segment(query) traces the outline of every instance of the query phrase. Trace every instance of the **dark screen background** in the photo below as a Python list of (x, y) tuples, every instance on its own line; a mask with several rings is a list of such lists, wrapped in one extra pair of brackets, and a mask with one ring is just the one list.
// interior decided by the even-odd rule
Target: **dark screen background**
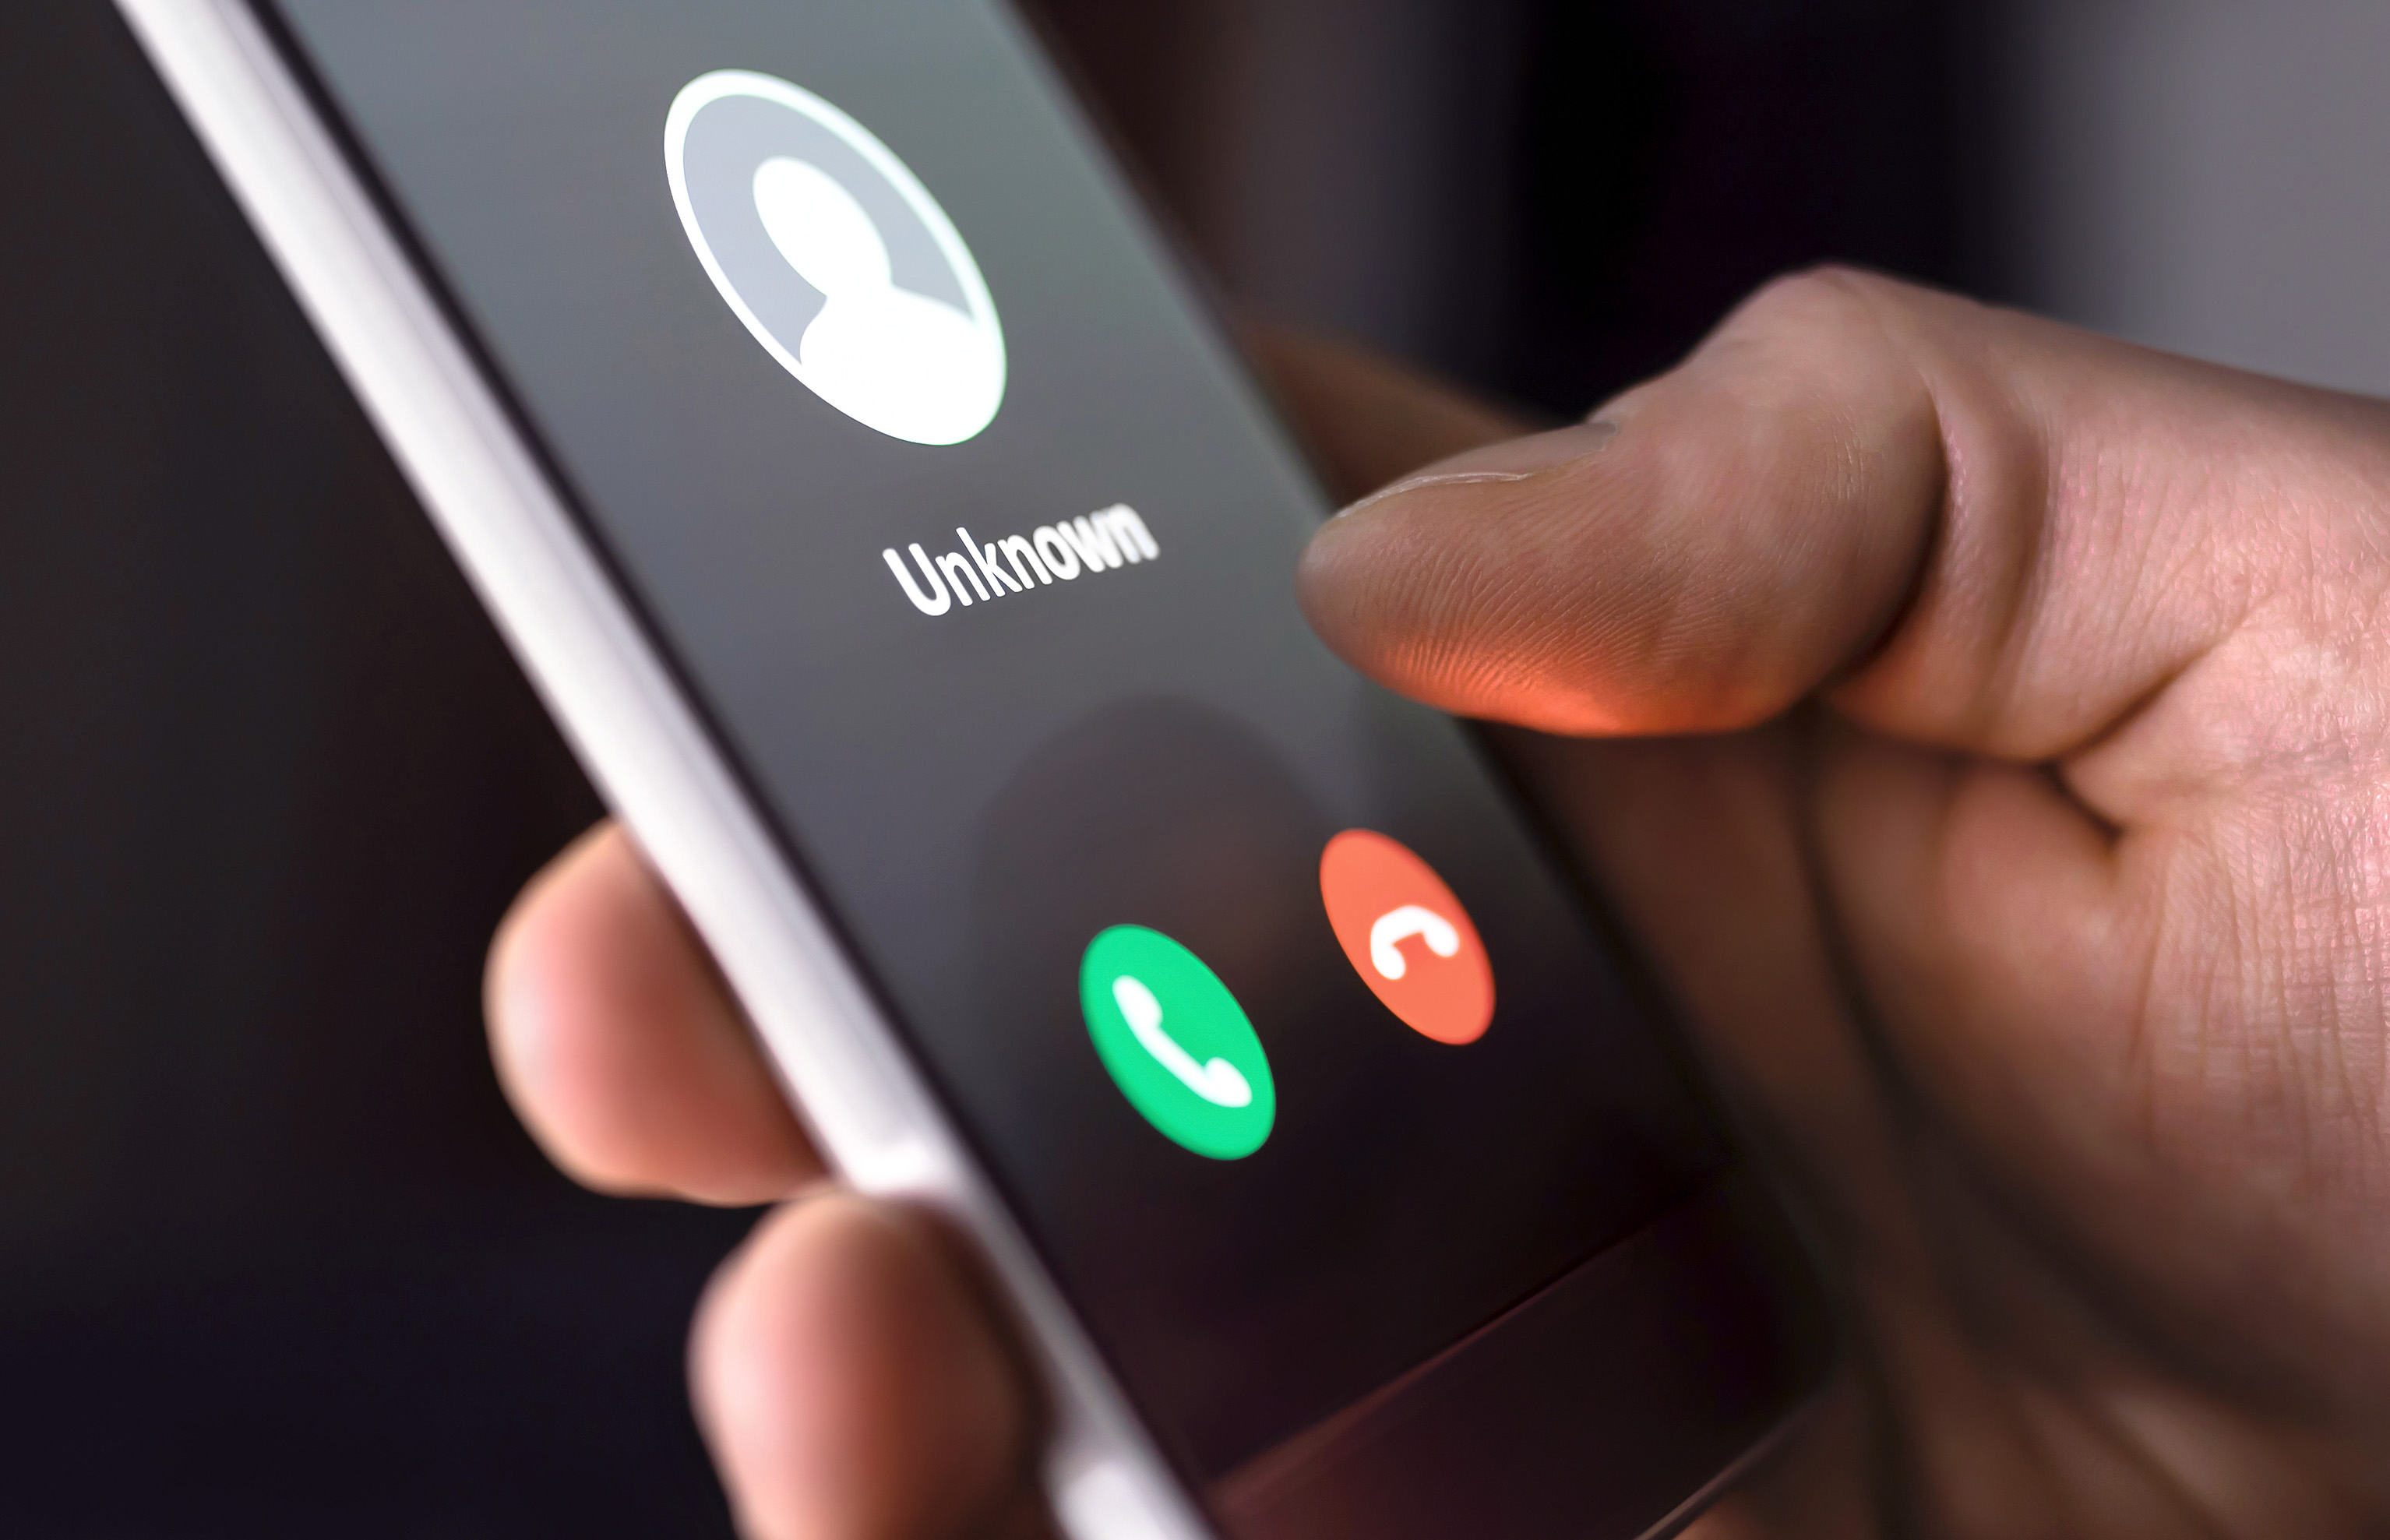
[[(1453, 725), (1361, 684), (1310, 636), (1291, 591), (1295, 557), (1322, 509), (1010, 25), (991, 7), (948, 0), (880, 0), (870, 7), (707, 0), (660, 12), (629, 0), (288, 0), (294, 29), (661, 634), (1124, 1379), (1202, 1473), (1216, 1475), (1401, 1373), (1685, 1193), (1723, 1158), (1690, 1094)], [(856, 115), (914, 168), (973, 247), (1003, 316), (1011, 367), (1005, 409), (968, 444), (924, 449), (853, 424), (790, 379), (726, 308), (687, 246), (662, 175), (662, 122), (683, 83), (726, 66), (786, 76)], [(1143, 1124), (1103, 1073), (1075, 1005), (1080, 953), (1101, 929), (1152, 925), (1205, 957), (1245, 1006), (1275, 1063), (1279, 1123), (1257, 1156), (1227, 1164), (1193, 1158)], [(1435, 864), (1471, 909), (1495, 961), (1499, 1006), (1488, 1038), (1457, 1050), (1407, 1031), (1353, 976), (1320, 912), (1316, 866), (1329, 837), (1356, 825), (1394, 833)], [(1161, 559), (924, 619), (886, 574), (881, 547), (1018, 533), (1124, 500), (1142, 511)]]

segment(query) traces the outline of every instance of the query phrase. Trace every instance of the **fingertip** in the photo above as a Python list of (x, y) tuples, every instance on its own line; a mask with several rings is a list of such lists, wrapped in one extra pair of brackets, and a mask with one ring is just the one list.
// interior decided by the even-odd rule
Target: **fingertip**
[(594, 1189), (620, 1194), (669, 1195), (721, 1204), (767, 1202), (818, 1174), (820, 1168), (742, 1018), (678, 908), (625, 834), (609, 822), (576, 842), (527, 887), (494, 939), (485, 981), (485, 1007), (494, 1057), (502, 1084), (529, 1130), (561, 1168)]
[[(1317, 533), (1298, 570), (1298, 596), (1314, 630), (1337, 655), (1385, 687), (1447, 712), (1562, 735), (1586, 736), (1654, 729), (1655, 693), (1635, 675), (1652, 661), (1638, 638), (1663, 618), (1650, 612), (1685, 587), (1680, 574), (1664, 570), (1684, 559), (1682, 550), (1657, 551), (1623, 583), (1637, 541), (1624, 520), (1633, 499), (1618, 468), (1607, 464), (1538, 464), (1539, 441), (1529, 439), (1440, 462), (1360, 504)], [(1529, 458), (1518, 471), (1501, 468), (1514, 448)], [(1683, 716), (1684, 701), (1664, 708)], [(1588, 458), (1607, 457), (1606, 443)]]
[(484, 1018), (496, 1044), (508, 1052), (533, 1046), (522, 1037), (523, 1031), (545, 1023), (543, 1010), (555, 961), (569, 948), (577, 896), (613, 856), (612, 848), (621, 837), (612, 820), (592, 826), (541, 868), (515, 897), (494, 933), (485, 960), (482, 986)]
[(957, 1535), (976, 1531), (1028, 1505), (1029, 1396), (1016, 1363), (947, 1239), (919, 1216), (825, 1191), (771, 1215), (717, 1276), (700, 1309), (691, 1341), (691, 1380), (700, 1424), (721, 1467), (744, 1533), (759, 1540)]

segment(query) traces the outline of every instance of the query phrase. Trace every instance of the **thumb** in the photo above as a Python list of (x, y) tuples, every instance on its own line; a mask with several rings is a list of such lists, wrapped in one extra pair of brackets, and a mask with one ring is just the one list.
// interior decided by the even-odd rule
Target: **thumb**
[(2250, 577), (2296, 542), (2252, 511), (2296, 509), (2318, 464), (2348, 464), (2351, 438), (2378, 462), (2384, 439), (2370, 404), (2191, 364), (1870, 276), (1831, 271), (1780, 281), (1742, 307), (1683, 366), (1616, 401), (1591, 423), (1462, 455), (1405, 480), (1330, 522), (1315, 540), (1301, 574), (1305, 609), (1329, 645), (1379, 681), (1451, 711), (1568, 734), (1720, 732), (1763, 721), (1823, 686), (1861, 724), (1908, 739), (2028, 761), (2062, 757), (2143, 701), (2248, 612)]
[(1862, 651), (1887, 622), (1912, 581), (1931, 529), (1944, 464), (1932, 400), (1842, 279), (1802, 279), (1761, 295), (1679, 369), (1613, 402), (1590, 422), (1471, 452), (1426, 468), (1350, 508), (1317, 535), (1302, 571), (1306, 610), (1327, 642), (1381, 682), (1458, 712), (1573, 734), (1728, 729), (1767, 719)]

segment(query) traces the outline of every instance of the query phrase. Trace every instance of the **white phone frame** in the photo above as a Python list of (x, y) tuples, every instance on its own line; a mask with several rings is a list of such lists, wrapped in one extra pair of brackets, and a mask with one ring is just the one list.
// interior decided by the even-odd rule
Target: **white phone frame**
[(1044, 1479), (1062, 1528), (1076, 1540), (1212, 1540), (1212, 1528), (1155, 1444), (1006, 1206), (969, 1152), (819, 911), (788, 870), (769, 833), (466, 347), (246, 0), (116, 0), (120, 8), (590, 775), (701, 932), (758, 1032), (820, 1151), (857, 1191), (932, 1208), (973, 1240), (1009, 1295), (1047, 1396)]

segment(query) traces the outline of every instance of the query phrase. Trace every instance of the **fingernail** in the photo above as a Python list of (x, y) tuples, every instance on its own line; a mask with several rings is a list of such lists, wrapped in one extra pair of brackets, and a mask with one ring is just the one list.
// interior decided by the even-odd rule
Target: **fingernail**
[(1336, 517), (1347, 517), (1390, 498), (1428, 488), (1484, 483), (1519, 482), (1550, 473), (1602, 453), (1620, 431), (1620, 423), (1604, 417), (1465, 453), (1394, 483), (1343, 508)]

